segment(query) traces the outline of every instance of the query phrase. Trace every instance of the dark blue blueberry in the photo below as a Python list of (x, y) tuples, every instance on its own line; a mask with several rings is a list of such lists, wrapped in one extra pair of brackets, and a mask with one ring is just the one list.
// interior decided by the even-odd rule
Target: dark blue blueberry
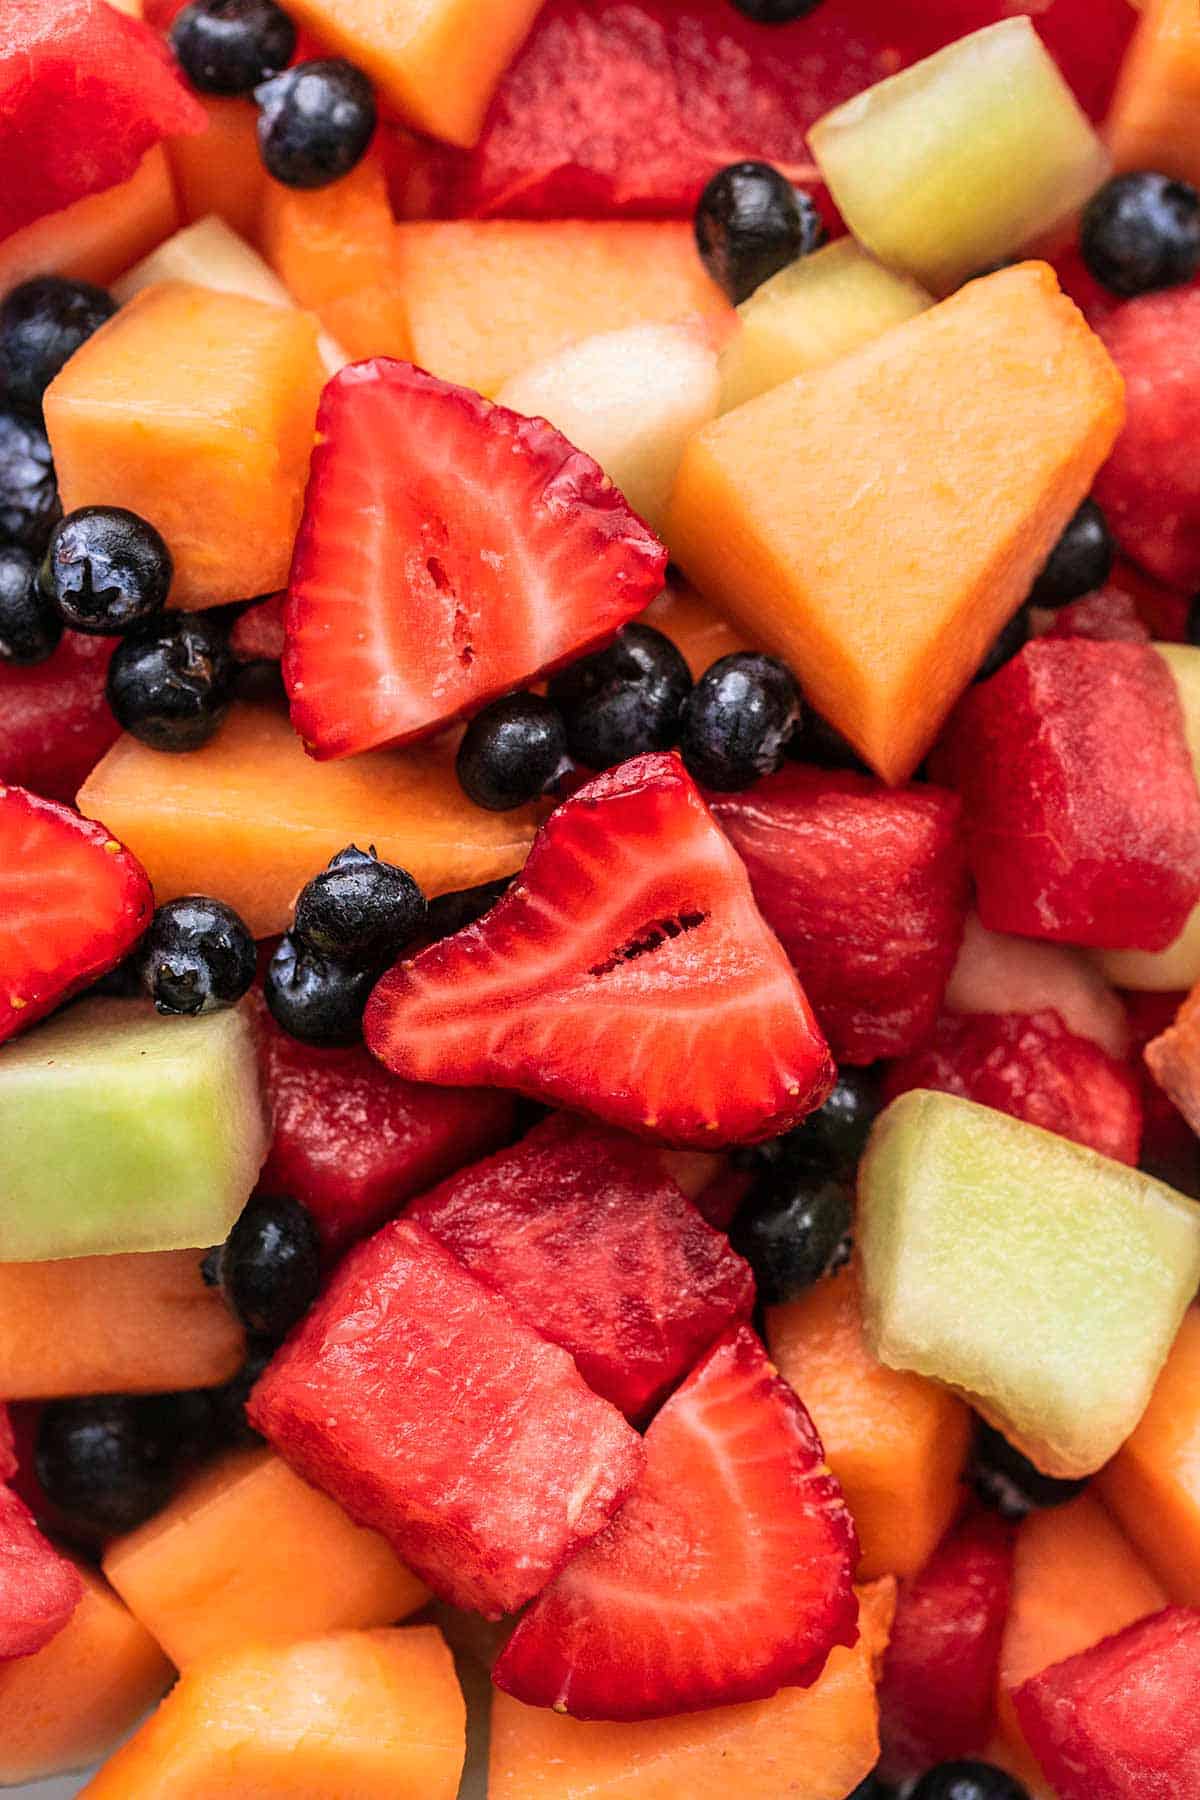
[(671, 640), (651, 627), (636, 623), (625, 626), (610, 646), (569, 666), (550, 680), (548, 697), (560, 708), (566, 724), (567, 744), (574, 759), (592, 770), (605, 770), (639, 754), (670, 748), (678, 739), (681, 710), (692, 686), (688, 664)]
[(111, 707), (122, 727), (154, 749), (169, 752), (187, 752), (209, 741), (226, 715), (231, 697), (234, 664), (223, 628), (204, 613), (173, 612), (134, 631), (119, 644), (108, 667), (107, 692)]
[(895, 1790), (883, 1782), (876, 1773), (866, 1777), (845, 1800), (893, 1800)]
[(846, 1259), (849, 1249), (849, 1235), (852, 1219), (852, 1187), (843, 1177), (823, 1175), (813, 1170), (786, 1168), (762, 1176), (737, 1214), (730, 1231), (730, 1241), (749, 1263), (755, 1275), (759, 1301), (765, 1305), (779, 1304), (795, 1298)]
[(361, 160), (375, 130), (376, 108), (372, 86), (361, 70), (342, 58), (305, 61), (255, 88), (255, 98), (259, 106), (258, 139), (261, 157), (270, 176), (288, 186), (303, 189), (322, 188), (347, 174)]
[(61, 639), (62, 621), (56, 609), (43, 593), (37, 580), (37, 566), (30, 553), (16, 546), (0, 546), (0, 661), (26, 665), (42, 662), (52, 654)]
[(233, 1004), (247, 992), (256, 974), (256, 945), (241, 917), (223, 901), (203, 896), (185, 896), (159, 906), (138, 951), (142, 985), (160, 1013), (187, 1015), (207, 1013)]
[(42, 589), (53, 599), (67, 627), (91, 635), (122, 635), (153, 620), (164, 608), (173, 576), (173, 559), (161, 535), (151, 524), (126, 508), (91, 506), (75, 510), (59, 521), (51, 536), (41, 570)]
[(695, 780), (718, 792), (742, 789), (780, 766), (801, 717), (800, 696), (793, 676), (781, 661), (757, 652), (736, 652), (715, 662), (697, 682), (683, 708), (680, 741), (683, 759)]
[(34, 1457), (35, 1474), (49, 1501), (64, 1514), (71, 1533), (91, 1543), (135, 1528), (164, 1507), (174, 1488), (179, 1448), (167, 1427), (158, 1397), (100, 1396), (51, 1402), (43, 1408), (38, 1425)]
[(248, 1344), (246, 1359), (241, 1369), (228, 1383), (210, 1391), (211, 1414), (214, 1447), (242, 1448), (261, 1443), (261, 1436), (250, 1425), (246, 1417), (245, 1409), (250, 1393), (269, 1363), (276, 1346), (265, 1340), (253, 1340)]
[(840, 1070), (832, 1091), (823, 1106), (810, 1114), (801, 1124), (783, 1136), (735, 1153), (734, 1161), (741, 1167), (754, 1170), (811, 1170), (819, 1174), (850, 1178), (856, 1169), (881, 1102), (879, 1075), (874, 1068), (846, 1067)]
[(492, 811), (507, 811), (522, 805), (549, 791), (568, 766), (566, 729), (558, 708), (549, 700), (532, 693), (518, 693), (495, 701), (472, 719), (460, 743), (456, 761), (457, 778), (467, 796), (478, 805)]
[(801, 725), (788, 746), (788, 755), (791, 759), (825, 769), (871, 774), (869, 767), (858, 755), (846, 739), (826, 720), (813, 710), (811, 706), (805, 706)]
[(425, 898), (413, 877), (406, 870), (378, 859), (373, 849), (365, 852), (352, 845), (334, 856), (326, 870), (307, 883), (296, 902), (294, 930), (306, 945), (320, 953), (353, 962), (376, 964), (382, 958), (390, 958), (417, 935), (425, 921)]
[(1023, 1784), (994, 1765), (980, 1761), (956, 1761), (941, 1764), (924, 1775), (911, 1792), (910, 1800), (1029, 1800), (1028, 1791)]
[(1058, 608), (1103, 586), (1111, 572), (1115, 551), (1115, 545), (1104, 514), (1096, 502), (1089, 499), (1083, 502), (1073, 516), (1032, 587), (1029, 597), (1032, 604), (1046, 608)]
[(361, 1038), (362, 1014), (371, 989), (379, 973), (378, 968), (356, 966), (309, 949), (292, 933), (283, 937), (270, 960), (264, 984), (265, 998), (272, 1015), (284, 1031), (305, 1042), (328, 1045), (350, 1044)]
[(753, 22), (766, 25), (786, 24), (809, 15), (821, 4), (821, 0), (732, 0), (736, 9)]
[(983, 1503), (1006, 1518), (1019, 1520), (1032, 1511), (1060, 1506), (1075, 1498), (1086, 1486), (1086, 1481), (1052, 1477), (1044, 1474), (997, 1430), (980, 1420), (977, 1426), (967, 1477)]
[(38, 276), (12, 289), (0, 305), (0, 396), (7, 405), (40, 417), (44, 391), (73, 353), (118, 310), (110, 293), (89, 283), (52, 276)]
[(312, 1214), (301, 1203), (290, 1197), (254, 1196), (247, 1204), (216, 1259), (217, 1280), (229, 1306), (248, 1332), (265, 1339), (281, 1340), (305, 1314), (317, 1296), (321, 1277), (320, 1244)]
[(1155, 172), (1144, 171), (1117, 176), (1100, 188), (1083, 212), (1079, 247), (1088, 270), (1099, 283), (1126, 298), (1190, 281), (1200, 267), (1200, 193), (1189, 184)]
[(61, 510), (49, 441), (40, 422), (10, 410), (0, 409), (0, 543), (13, 543), (40, 558)]
[(993, 676), (1024, 648), (1030, 637), (1030, 621), (1027, 609), (1022, 607), (1001, 631), (973, 677), (974, 682), (981, 682)]
[(694, 232), (700, 255), (708, 273), (737, 306), (775, 273), (818, 247), (824, 240), (824, 228), (819, 211), (811, 198), (768, 163), (745, 161), (729, 165), (711, 178), (700, 195), (694, 217)]
[(201, 92), (229, 96), (248, 95), (267, 80), (286, 68), (296, 49), (297, 31), (289, 16), (272, 0), (194, 0), (177, 15), (169, 31), (171, 47), (190, 84)]

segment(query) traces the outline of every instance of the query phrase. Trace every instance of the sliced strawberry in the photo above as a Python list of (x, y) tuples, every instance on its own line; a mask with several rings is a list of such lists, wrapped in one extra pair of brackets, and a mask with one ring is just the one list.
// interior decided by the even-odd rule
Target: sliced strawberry
[(153, 893), (141, 864), (100, 825), (21, 788), (0, 786), (0, 1043), (43, 1016), (66, 997), (105, 973), (131, 948), (151, 920)]
[(82, 1596), (83, 1589), (78, 1570), (43, 1537), (25, 1503), (8, 1487), (0, 1485), (0, 1661), (35, 1654), (64, 1627)]
[(746, 872), (674, 753), (638, 757), (583, 787), (553, 813), (536, 839), (522, 875), (482, 919), (389, 971), (373, 992), (365, 1017), (366, 1043), (389, 1068), (412, 1079), (456, 1085), (497, 1084), (571, 1107), (668, 1143), (714, 1148), (725, 1142), (752, 1142), (786, 1131), (826, 1098), (834, 1075), (828, 1049), (792, 968), (755, 907)]
[(319, 760), (420, 738), (606, 641), (662, 589), (667, 553), (594, 462), (543, 420), (526, 418), (402, 362), (380, 358), (345, 368), (325, 387), (317, 417), (318, 438), (293, 562), (285, 618), (284, 675), (296, 728)]
[(808, 1686), (818, 1677), (832, 1648), (855, 1643), (857, 1608), (851, 1581), (858, 1549), (853, 1524), (808, 1413), (774, 1368), (753, 1330), (742, 1325), (726, 1334), (657, 1416), (646, 1435), (647, 1466), (633, 1493), (611, 1525), (564, 1568), (522, 1619), (493, 1670), (496, 1685), (526, 1703), (554, 1708), (582, 1719), (637, 1720), (769, 1696), (782, 1686)]

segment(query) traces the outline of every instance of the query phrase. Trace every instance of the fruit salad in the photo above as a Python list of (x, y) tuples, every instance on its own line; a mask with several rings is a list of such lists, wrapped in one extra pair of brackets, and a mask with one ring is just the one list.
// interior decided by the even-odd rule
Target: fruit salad
[(251, 0), (0, 0), (0, 1788), (61, 1800), (1200, 1800), (1200, 251), (1200, 10), (1196, 0)]

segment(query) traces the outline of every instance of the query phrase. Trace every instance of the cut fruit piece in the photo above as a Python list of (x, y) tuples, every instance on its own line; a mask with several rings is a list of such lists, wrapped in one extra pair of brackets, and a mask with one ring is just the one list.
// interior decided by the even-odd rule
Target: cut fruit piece
[(1053, 612), (1032, 607), (1031, 615), (1037, 635), (1053, 639), (1081, 637), (1101, 642), (1120, 641), (1144, 644), (1150, 642), (1152, 634), (1141, 619), (1133, 596), (1113, 585)]
[(280, 589), (286, 580), (312, 441), (313, 420), (324, 373), (316, 345), (316, 321), (300, 311), (180, 283), (166, 283), (140, 294), (79, 349), (51, 385), (43, 403), (65, 511), (92, 504), (127, 506), (159, 528), (174, 557), (173, 602), (193, 609)]
[(1200, 986), (1185, 999), (1173, 1022), (1146, 1046), (1144, 1053), (1146, 1063), (1156, 1083), (1183, 1115), (1194, 1132), (1200, 1135)]
[(256, 244), (268, 181), (257, 143), (257, 108), (246, 98), (226, 98), (198, 94), (197, 99), (206, 117), (205, 128), (197, 134), (173, 137), (166, 145), (184, 224), (216, 215), (243, 239)]
[(241, 1650), (248, 1642), (285, 1643), (339, 1629), (393, 1624), (424, 1605), (429, 1593), (378, 1534), (355, 1527), (336, 1503), (306, 1483), (267, 1448), (237, 1453), (194, 1475), (162, 1512), (133, 1532), (107, 1545), (103, 1570), (117, 1592), (181, 1670), (207, 1658)]
[(142, 865), (101, 825), (85, 819), (64, 806), (17, 787), (0, 785), (0, 993), (0, 1044), (32, 1025), (69, 997), (115, 966), (138, 941), (151, 919), (155, 900)]
[(753, 1330), (741, 1325), (726, 1334), (659, 1412), (646, 1433), (646, 1469), (612, 1526), (563, 1568), (518, 1624), (492, 1670), (497, 1687), (525, 1702), (590, 1720), (644, 1720), (767, 1697), (781, 1687), (811, 1687), (834, 1647), (857, 1641), (857, 1607), (851, 1583), (858, 1544), (841, 1491), (822, 1459), (820, 1440), (805, 1409), (774, 1369)]
[(184, 893), (211, 893), (234, 907), (258, 938), (286, 931), (299, 888), (349, 843), (374, 844), (380, 856), (408, 870), (428, 896), (471, 887), (511, 874), (521, 865), (532, 841), (537, 813), (531, 806), (507, 814), (487, 813), (467, 800), (454, 774), (455, 739), (445, 737), (399, 754), (384, 753), (321, 765), (307, 757), (285, 715), (264, 707), (237, 706), (212, 741), (185, 756), (167, 758), (131, 737), (121, 737), (78, 794), (81, 811), (108, 819), (135, 848), (149, 871), (159, 905)]
[(853, 1649), (834, 1648), (817, 1682), (807, 1689), (785, 1688), (769, 1699), (656, 1721), (629, 1723), (585, 1723), (543, 1708), (529, 1707), (497, 1690), (493, 1697), (488, 1800), (680, 1800), (728, 1800), (731, 1793), (748, 1800), (826, 1800), (848, 1793), (873, 1770), (878, 1754), (876, 1668), (887, 1639), (894, 1598), (894, 1582), (884, 1581), (860, 1590), (859, 1641)]
[(724, 656), (755, 648), (751, 640), (738, 628), (729, 622), (700, 595), (683, 581), (673, 578), (642, 616), (641, 622), (662, 632), (676, 644), (687, 662), (694, 680)]
[(756, 289), (736, 310), (740, 326), (721, 355), (721, 411), (732, 409), (793, 377), (827, 365), (877, 338), (888, 328), (922, 312), (932, 304), (931, 296), (913, 280), (883, 267), (849, 236), (791, 263)]
[(317, 416), (318, 433), (289, 582), (282, 669), (294, 726), (318, 761), (417, 740), (606, 642), (662, 589), (667, 551), (630, 509), (595, 462), (542, 420), (529, 420), (403, 362), (380, 358), (345, 368), (325, 386)]
[(1148, 0), (1124, 63), (1105, 130), (1116, 169), (1121, 172), (1151, 169), (1200, 186), (1200, 15), (1191, 0)]
[(957, 1013), (1033, 1012), (1039, 1009), (1054, 1010), (1072, 1033), (1091, 1040), (1119, 1061), (1129, 1049), (1129, 1028), (1121, 1003), (1089, 958), (1069, 948), (989, 931), (973, 911), (967, 918), (961, 950), (946, 991), (945, 1009)]
[(1178, 935), (1200, 897), (1200, 798), (1175, 685), (1161, 657), (1147, 645), (1044, 639), (1030, 644), (989, 680), (974, 687), (956, 710), (933, 767), (963, 794), (968, 850), (982, 921), (996, 930), (1102, 948), (1165, 949)]
[(594, 458), (637, 513), (657, 527), (664, 513), (687, 439), (717, 413), (720, 389), (716, 352), (703, 322), (675, 324), (643, 324), (588, 337), (523, 370), (506, 382), (497, 395), (498, 402), (522, 414), (549, 419), (575, 446)]
[(1105, 149), (1028, 18), (1017, 16), (959, 39), (926, 60), (860, 94), (820, 120), (809, 135), (813, 153), (846, 224), (867, 250), (937, 293), (947, 293), (964, 280), (1046, 236), (1078, 210), (1105, 178), (1109, 165)]
[(216, 1386), (232, 1378), (245, 1358), (243, 1332), (217, 1291), (204, 1283), (196, 1249), (153, 1254), (103, 1255), (34, 1262), (0, 1262), (0, 1391), (14, 1401), (98, 1394), (155, 1393)]
[(925, 1040), (934, 1024), (959, 946), (969, 896), (959, 805), (954, 795), (925, 783), (892, 793), (865, 776), (792, 765), (738, 793), (712, 796), (713, 812), (746, 864), (756, 902), (793, 963), (838, 1063), (863, 1064), (904, 1054)]
[(280, 661), (284, 648), (284, 628), (283, 621), (286, 593), (279, 593), (253, 603), (237, 616), (230, 634), (230, 648), (239, 663), (252, 663), (258, 661)]
[(0, 1485), (0, 1671), (5, 1661), (35, 1655), (66, 1626), (82, 1595), (82, 1583), (74, 1564), (61, 1555), (40, 1532), (27, 1506), (10, 1488)]
[(36, 665), (0, 665), (0, 783), (26, 787), (47, 798), (71, 805), (80, 786), (121, 732), (106, 698), (107, 669), (117, 640), (67, 631), (50, 657)]
[(405, 223), (397, 228), (398, 279), (407, 309), (413, 360), (438, 377), (493, 395), (513, 376), (582, 338), (640, 323), (674, 321), (696, 313), (719, 324), (730, 321), (731, 307), (700, 264), (690, 224), (679, 222), (494, 221)]
[(208, 1246), (223, 1241), (254, 1185), (268, 1142), (249, 1014), (242, 1007), (193, 1018), (159, 1016), (142, 1002), (86, 999), (6, 1049), (0, 1061), (0, 1261), (22, 1261)]
[(90, 1568), (79, 1565), (82, 1597), (66, 1625), (38, 1654), (0, 1665), (0, 1784), (13, 1785), (75, 1770), (108, 1755), (164, 1692), (172, 1676), (170, 1665), (153, 1639)]
[(754, 1276), (723, 1234), (709, 1227), (662, 1169), (659, 1152), (617, 1133), (559, 1116), (537, 1127), (515, 1147), (463, 1171), (416, 1203), (405, 1215), (423, 1226), (487, 1286), (496, 1289), (540, 1335), (568, 1350), (588, 1385), (633, 1419), (640, 1418), (682, 1378), (728, 1325), (749, 1314), (754, 1304)]
[(891, 1574), (910, 1578), (924, 1566), (951, 1525), (963, 1501), (962, 1477), (971, 1438), (970, 1414), (961, 1399), (920, 1376), (886, 1367), (868, 1350), (863, 1335), (859, 1279), (853, 1264), (819, 1282), (796, 1301), (768, 1309), (767, 1342), (782, 1375), (805, 1401), (855, 1522), (861, 1550), (859, 1573), (865, 1579)]
[(959, 294), (829, 367), (780, 386), (708, 425), (688, 445), (671, 505), (667, 533), (673, 555), (705, 593), (790, 664), (818, 711), (890, 783), (910, 776), (1005, 622), (1021, 603), (1112, 444), (1122, 418), (1121, 383), (1100, 345), (1044, 265), (1027, 265), (972, 282)]
[(465, 1755), (465, 1710), (449, 1650), (437, 1629), (429, 1627), (335, 1633), (284, 1646), (252, 1645), (203, 1664), (185, 1674), (160, 1708), (81, 1791), (82, 1800), (236, 1800), (249, 1795), (295, 1800), (455, 1800)]
[(490, 1293), (422, 1228), (401, 1219), (349, 1253), (319, 1301), (269, 1365), (249, 1401), (250, 1421), (300, 1474), (338, 1500), (355, 1521), (378, 1530), (443, 1599), (494, 1616), (516, 1609), (541, 1588), (567, 1557), (600, 1530), (634, 1484), (644, 1461), (641, 1442), (617, 1412), (587, 1388), (567, 1353), (539, 1338), (498, 1295)]
[(1060, 1800), (1183, 1800), (1200, 1789), (1200, 1612), (1169, 1608), (1030, 1678), (1013, 1696), (1020, 1724)]
[(369, 1000), (364, 1025), (367, 1046), (389, 1067), (410, 1079), (507, 1086), (681, 1147), (710, 1148), (777, 1135), (824, 1102), (834, 1075), (827, 1047), (784, 953), (756, 911), (744, 867), (718, 829), (677, 755), (640, 756), (583, 787), (551, 816), (536, 840), (520, 880), (476, 923), (392, 967)]
[(1147, 1064), (1144, 1052), (1150, 1043), (1169, 1029), (1187, 996), (1181, 993), (1149, 993), (1127, 992), (1121, 996), (1130, 1031), (1132, 1064), (1140, 1076), (1144, 1117), (1142, 1167), (1184, 1192), (1196, 1193), (1200, 1168), (1195, 1135), (1184, 1117), (1159, 1084)]
[(148, 151), (134, 174), (118, 185), (79, 200), (20, 229), (0, 243), (0, 293), (36, 275), (54, 274), (104, 285), (175, 230), (180, 221), (165, 150), (158, 146)]
[(893, 1367), (914, 1369), (963, 1391), (986, 1417), (1047, 1474), (1072, 1478), (1093, 1473), (1135, 1429), (1200, 1276), (1200, 1208), (1159, 1182), (1031, 1125), (950, 1095), (916, 1091), (892, 1103), (876, 1122), (860, 1172), (858, 1223), (867, 1336), (876, 1353)]

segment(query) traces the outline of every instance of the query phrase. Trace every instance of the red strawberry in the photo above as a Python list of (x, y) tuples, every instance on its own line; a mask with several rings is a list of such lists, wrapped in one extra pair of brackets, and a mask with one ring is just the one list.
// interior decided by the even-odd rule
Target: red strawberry
[(789, 1128), (827, 1098), (833, 1066), (810, 1007), (782, 950), (756, 910), (745, 871), (674, 753), (638, 757), (591, 782), (558, 808), (541, 830), (520, 877), (483, 919), (392, 968), (375, 989), (364, 1018), (367, 1044), (388, 1067), (412, 1079), (458, 1085), (488, 1083), (509, 1086), (669, 1143), (707, 1148), (768, 1138)]
[(19, 788), (0, 786), (0, 1043), (45, 1015), (66, 997), (104, 974), (131, 948), (150, 921), (154, 897), (142, 866), (101, 825)]
[(422, 1225), (486, 1285), (499, 1291), (522, 1317), (545, 1337), (569, 1351), (588, 1385), (633, 1419), (646, 1413), (735, 1319), (748, 1315), (754, 1305), (754, 1276), (723, 1234), (711, 1228), (662, 1169), (658, 1151), (622, 1134), (557, 1114), (512, 1148), (462, 1171), (411, 1207), (406, 1216)]
[(775, 1370), (754, 1331), (743, 1325), (727, 1333), (661, 1411), (646, 1433), (646, 1471), (612, 1524), (567, 1565), (524, 1616), (492, 1672), (498, 1687), (527, 1703), (564, 1710), (581, 1719), (644, 1719), (769, 1696), (783, 1685), (808, 1686), (818, 1677), (831, 1650), (856, 1640), (856, 1603), (851, 1585), (857, 1545), (853, 1524), (807, 1411)]
[(293, 560), (285, 618), (284, 676), (296, 728), (319, 760), (419, 738), (606, 641), (661, 590), (667, 553), (594, 462), (543, 420), (528, 419), (402, 362), (380, 358), (345, 368), (326, 385), (316, 421), (319, 435)]
[(0, 1485), (0, 1661), (35, 1654), (65, 1626), (84, 1592), (79, 1573), (42, 1535), (24, 1502), (8, 1487)]
[(23, 786), (52, 799), (72, 804), (85, 779), (120, 734), (120, 728), (108, 704), (106, 691), (107, 668), (118, 639), (91, 637), (67, 631), (52, 656), (37, 665), (0, 664), (0, 782)]

